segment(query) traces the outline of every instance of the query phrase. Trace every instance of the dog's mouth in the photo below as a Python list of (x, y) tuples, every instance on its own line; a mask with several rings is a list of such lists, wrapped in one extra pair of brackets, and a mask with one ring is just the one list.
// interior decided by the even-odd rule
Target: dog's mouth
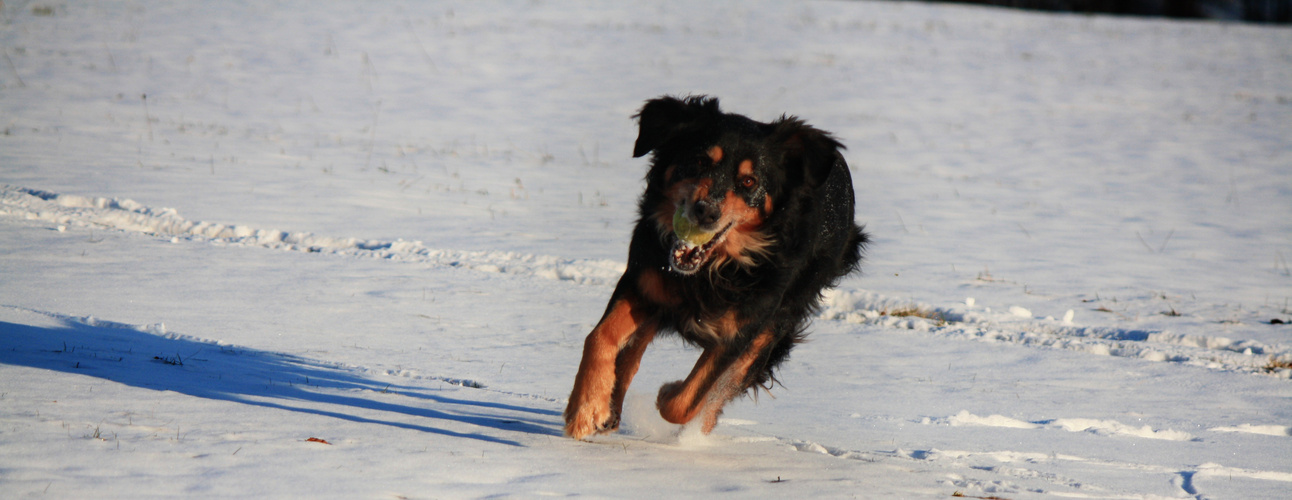
[(732, 223), (713, 233), (711, 238), (701, 244), (694, 244), (697, 238), (686, 238), (676, 233), (673, 235), (674, 241), (670, 255), (670, 266), (676, 272), (683, 275), (688, 275), (695, 272), (708, 261), (712, 250), (724, 240), (732, 225)]

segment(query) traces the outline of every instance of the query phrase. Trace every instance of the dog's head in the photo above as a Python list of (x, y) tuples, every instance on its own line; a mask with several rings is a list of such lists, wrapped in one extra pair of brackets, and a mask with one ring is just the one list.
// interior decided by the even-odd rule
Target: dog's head
[(634, 150), (634, 158), (653, 152), (646, 193), (643, 198), (643, 218), (656, 224), (673, 271), (687, 276), (708, 264), (718, 266), (729, 261), (752, 267), (759, 255), (765, 254), (781, 234), (775, 226), (786, 202), (797, 196), (810, 196), (828, 178), (843, 146), (824, 132), (811, 127), (796, 118), (784, 116), (770, 123), (761, 123), (740, 115), (721, 112), (717, 99), (700, 96), (682, 99), (664, 97), (648, 101), (638, 114), (639, 134)]

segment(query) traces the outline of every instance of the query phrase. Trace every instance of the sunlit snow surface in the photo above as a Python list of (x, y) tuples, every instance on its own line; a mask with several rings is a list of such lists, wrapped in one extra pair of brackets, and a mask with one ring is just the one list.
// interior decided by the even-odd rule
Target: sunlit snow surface
[[(0, 392), (0, 489), (5, 497), (473, 498), (494, 496), (888, 498), (1282, 498), (1292, 485), (1292, 371), (1292, 325), (1292, 277), (1292, 30), (1259, 26), (1051, 14), (912, 3), (831, 2), (437, 3), (376, 4), (175, 2), (5, 3), (0, 14)], [(633, 114), (648, 97), (695, 93), (719, 96), (725, 109), (767, 121), (789, 112), (843, 140), (857, 192), (857, 218), (875, 236), (863, 271), (827, 294), (808, 343), (796, 349), (771, 394), (734, 402), (712, 436), (664, 423), (652, 408), (656, 388), (687, 373), (697, 353), (672, 339), (656, 341), (629, 396), (623, 432), (580, 443), (561, 436), (561, 416), (582, 347), (622, 267), (646, 161), (632, 158)]]

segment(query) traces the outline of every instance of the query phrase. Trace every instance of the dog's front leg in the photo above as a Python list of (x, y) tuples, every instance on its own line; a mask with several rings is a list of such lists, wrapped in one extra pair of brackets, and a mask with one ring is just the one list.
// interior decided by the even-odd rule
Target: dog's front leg
[(660, 388), (657, 405), (664, 419), (674, 424), (686, 424), (698, 416), (703, 415), (701, 430), (707, 435), (715, 426), (725, 404), (747, 389), (751, 369), (756, 366), (760, 369), (775, 338), (771, 331), (764, 331), (742, 345), (737, 346), (717, 345), (704, 351), (687, 379), (667, 384)]
[(657, 407), (665, 420), (675, 424), (684, 425), (694, 418), (703, 408), (705, 398), (730, 361), (725, 358), (726, 348), (720, 344), (705, 349), (686, 379), (666, 384), (660, 388), (657, 398)]
[[(631, 294), (617, 294), (600, 322), (586, 338), (581, 363), (565, 413), (565, 434), (578, 440), (592, 434), (611, 431), (618, 427), (618, 407), (622, 405), (622, 395), (635, 371), (645, 346), (653, 337), (654, 328), (643, 328), (647, 318), (642, 302)], [(619, 397), (616, 405), (612, 400), (616, 393)], [(636, 335), (639, 330), (650, 335)], [(620, 364), (621, 353), (627, 355)]]
[(751, 370), (762, 370), (775, 339), (772, 331), (765, 331), (757, 336), (746, 345), (745, 349), (724, 371), (705, 398), (704, 406), (701, 412), (703, 416), (701, 430), (703, 434), (709, 434), (715, 426), (726, 404), (749, 388), (752, 377)]

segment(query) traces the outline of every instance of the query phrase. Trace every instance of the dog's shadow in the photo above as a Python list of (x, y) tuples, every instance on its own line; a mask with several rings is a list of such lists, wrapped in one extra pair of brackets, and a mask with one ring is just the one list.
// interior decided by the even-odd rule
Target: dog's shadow
[[(101, 378), (129, 386), (288, 411), (326, 416), (361, 423), (386, 425), (428, 433), (513, 446), (523, 445), (505, 435), (518, 433), (560, 436), (559, 411), (470, 399), (470, 383), (437, 388), (429, 380), (426, 387), (393, 384), (368, 378), (358, 371), (298, 356), (219, 344), (140, 330), (133, 326), (96, 321), (55, 318), (62, 324), (50, 328), (0, 322), (0, 364), (30, 367)], [(436, 422), (456, 430), (437, 427)], [(467, 397), (450, 397), (450, 392)]]

